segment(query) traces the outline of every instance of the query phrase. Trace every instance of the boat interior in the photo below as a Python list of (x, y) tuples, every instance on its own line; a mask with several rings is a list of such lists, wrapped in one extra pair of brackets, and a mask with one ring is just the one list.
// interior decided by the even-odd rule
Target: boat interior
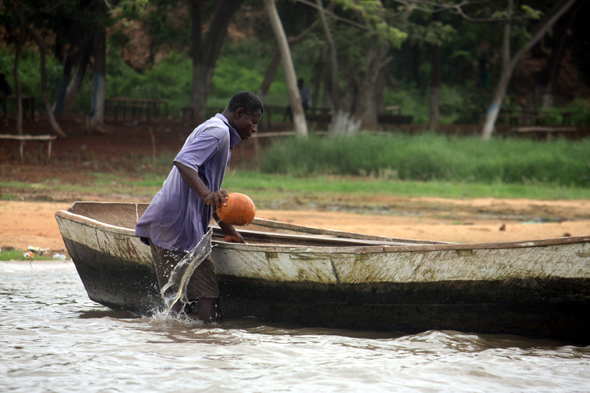
[[(447, 243), (383, 237), (326, 229), (301, 226), (270, 220), (256, 218), (251, 224), (245, 227), (240, 227), (238, 230), (249, 244), (270, 244), (320, 246), (353, 246), (357, 247), (364, 246), (389, 245), (443, 244)], [(107, 202), (74, 202), (67, 211), (71, 213), (111, 225), (130, 229), (134, 229), (136, 224), (147, 208), (149, 204), (135, 203)], [(213, 240), (218, 241), (224, 241), (224, 235), (213, 219), (211, 225), (213, 229)]]

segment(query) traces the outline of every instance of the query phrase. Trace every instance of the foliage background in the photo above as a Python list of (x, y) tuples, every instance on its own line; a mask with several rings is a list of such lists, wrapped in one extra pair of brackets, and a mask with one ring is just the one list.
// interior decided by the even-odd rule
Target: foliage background
[[(441, 44), (442, 54), (441, 124), (473, 124), (478, 122), (490, 101), (491, 89), (483, 89), (479, 84), (478, 60), (484, 55), (490, 59), (491, 87), (497, 78), (500, 67), (499, 50), (501, 42), (501, 29), (499, 23), (473, 23), (447, 12), (441, 13), (441, 20), (433, 27), (431, 14), (413, 11), (404, 27), (410, 37), (392, 52), (385, 85), (385, 105), (401, 105), (404, 114), (414, 116), (415, 124), (426, 124), (428, 120), (428, 98), (431, 68), (430, 45), (434, 42)], [(190, 13), (188, 2), (177, 0), (148, 0), (142, 1), (123, 1), (109, 28), (106, 96), (122, 96), (164, 98), (169, 101), (172, 115), (180, 115), (180, 109), (189, 104), (192, 81), (191, 60), (189, 55)], [(236, 91), (247, 90), (258, 91), (276, 46), (260, 2), (248, 0), (235, 18), (217, 64), (208, 103), (211, 107), (222, 107)], [(579, 74), (570, 98), (560, 103), (558, 110), (566, 108), (580, 112), (576, 121), (582, 125), (590, 125), (589, 83), (590, 79), (590, 45), (584, 37), (590, 36), (590, 26), (578, 17), (571, 29), (570, 62)], [(321, 32), (317, 28), (300, 44), (291, 49), (298, 76), (304, 78), (314, 91), (315, 72), (325, 49)], [(317, 13), (313, 8), (299, 2), (283, 1), (277, 3), (287, 36), (296, 36), (315, 20)], [(40, 91), (39, 63), (36, 46), (29, 42), (20, 65), (23, 94), (34, 95)], [(280, 65), (265, 102), (271, 105), (287, 105), (288, 101), (282, 69)], [(13, 84), (14, 42), (7, 40), (0, 43), (0, 72), (6, 73), (9, 83)], [(47, 72), (51, 100), (55, 100), (62, 69), (57, 53), (49, 52)], [(92, 72), (88, 71), (75, 108), (79, 114), (89, 113), (92, 90)], [(505, 104), (506, 109), (520, 107), (526, 83), (520, 80), (527, 75), (516, 75)], [(133, 63), (133, 39), (146, 34), (149, 43), (136, 48), (137, 56), (149, 53), (149, 60), (142, 66)], [(468, 10), (475, 17), (484, 15), (495, 4), (486, 3)], [(548, 9), (553, 2), (546, 0), (530, 0), (532, 8)], [(517, 23), (514, 29), (514, 41), (521, 39), (526, 35)], [(204, 5), (205, 20), (213, 11), (213, 4)], [(354, 45), (348, 45), (352, 52), (343, 54), (344, 58), (354, 56)], [(5, 6), (0, 19), (9, 23)], [(319, 92), (317, 106), (322, 106), (322, 91)], [(44, 110), (41, 100), (37, 100), (38, 111)], [(532, 57), (547, 56), (537, 50)], [(395, 10), (396, 4), (386, 2), (387, 7)], [(344, 10), (336, 7), (337, 12), (343, 14)], [(558, 115), (550, 121), (559, 122)], [(62, 7), (71, 7), (65, 2)], [(336, 39), (346, 40), (345, 36)]]

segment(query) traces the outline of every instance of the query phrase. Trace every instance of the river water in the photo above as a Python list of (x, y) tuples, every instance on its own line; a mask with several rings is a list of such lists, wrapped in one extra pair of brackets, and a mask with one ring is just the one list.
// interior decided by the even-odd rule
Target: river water
[(530, 339), (516, 336), (480, 335), (447, 331), (430, 331), (414, 335), (297, 327), (290, 325), (272, 324), (254, 319), (230, 320), (216, 326), (207, 326), (191, 320), (180, 320), (162, 317), (138, 318), (112, 311), (89, 300), (72, 262), (0, 262), (0, 392), (9, 392), (365, 392), (405, 391), (412, 392), (590, 392), (590, 348), (556, 341)]

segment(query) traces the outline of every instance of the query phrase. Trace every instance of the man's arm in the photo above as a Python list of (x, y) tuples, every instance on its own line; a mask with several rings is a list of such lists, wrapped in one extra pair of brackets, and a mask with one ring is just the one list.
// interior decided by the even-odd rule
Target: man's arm
[(206, 204), (212, 206), (214, 211), (213, 215), (225, 235), (225, 240), (229, 242), (245, 243), (243, 238), (235, 229), (232, 225), (220, 222), (215, 212), (222, 206), (227, 206), (226, 202), (228, 195), (226, 191), (222, 190), (214, 192), (211, 192), (198, 175), (198, 172), (193, 169), (178, 162), (173, 162), (185, 183), (198, 195), (203, 199)]

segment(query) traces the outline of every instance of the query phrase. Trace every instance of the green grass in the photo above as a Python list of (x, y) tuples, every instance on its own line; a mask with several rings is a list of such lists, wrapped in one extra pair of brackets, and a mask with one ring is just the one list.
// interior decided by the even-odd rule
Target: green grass
[(558, 186), (576, 188), (590, 188), (590, 140), (573, 141), (559, 140), (543, 143), (517, 138), (504, 139), (496, 138), (484, 144), (478, 136), (460, 138), (428, 133), (412, 136), (399, 133), (387, 135), (361, 134), (354, 138), (325, 138), (291, 139), (271, 147), (261, 159), (261, 171), (265, 173), (288, 174), (301, 177), (330, 174), (334, 175), (369, 176), (385, 179), (413, 181), (451, 182), (461, 184), (500, 184), (504, 187), (509, 184), (543, 184), (550, 187)]
[[(261, 154), (262, 172), (246, 170), (234, 164), (230, 167), (223, 186), (226, 190), (247, 193), (255, 200), (259, 208), (281, 208), (277, 201), (330, 201), (344, 198), (362, 204), (365, 198), (376, 195), (387, 196), (459, 198), (493, 197), (498, 198), (520, 198), (550, 200), (567, 199), (590, 199), (590, 140), (570, 142), (561, 140), (545, 143), (515, 139), (507, 140), (495, 139), (485, 144), (478, 138), (449, 138), (432, 134), (408, 136), (399, 133), (385, 136), (362, 135), (357, 138), (331, 139), (311, 138), (307, 140), (290, 139), (282, 144), (273, 146)], [(11, 200), (34, 199), (37, 194), (42, 201), (48, 196), (55, 200), (68, 201), (68, 193), (93, 195), (105, 200), (118, 196), (123, 199), (148, 201), (161, 187), (171, 168), (172, 153), (162, 153), (154, 163), (147, 157), (134, 162), (135, 166), (121, 165), (128, 170), (110, 168), (88, 170), (86, 180), (73, 184), (69, 181), (55, 178), (36, 183), (0, 181), (0, 199)]]
[[(29, 261), (32, 259), (25, 258), (23, 250), (11, 249), (13, 250), (0, 251), (0, 261)], [(33, 260), (53, 260), (52, 255), (44, 255), (34, 254)]]
[[(361, 204), (365, 198), (378, 195), (385, 196), (461, 198), (522, 198), (547, 200), (570, 199), (590, 199), (590, 140), (572, 141), (559, 140), (549, 143), (515, 139), (506, 140), (496, 139), (484, 144), (479, 138), (452, 138), (431, 134), (409, 136), (398, 133), (390, 135), (362, 135), (356, 138), (332, 139), (328, 138), (290, 139), (261, 153), (261, 171), (246, 170), (234, 164), (230, 168), (222, 186), (229, 191), (248, 193), (260, 208), (281, 208), (280, 201), (316, 201), (326, 201), (344, 199)], [(132, 164), (85, 171), (86, 180), (73, 184), (67, 179), (52, 178), (36, 183), (0, 181), (0, 199), (9, 200), (36, 199), (69, 201), (68, 194), (88, 194), (107, 200), (117, 196), (121, 199), (148, 201), (157, 193), (171, 169), (172, 153), (163, 152), (153, 164), (150, 157), (134, 160)]]
[(223, 185), (228, 191), (243, 192), (258, 200), (270, 201), (275, 197), (280, 199), (286, 195), (299, 196), (313, 194), (336, 198), (340, 195), (361, 199), (365, 196), (370, 195), (418, 197), (467, 198), (494, 197), (499, 198), (519, 198), (557, 200), (562, 199), (590, 199), (590, 189), (586, 188), (569, 187), (538, 183), (518, 184), (508, 184), (497, 182), (489, 184), (457, 182), (433, 181), (414, 181), (384, 180), (376, 178), (363, 178), (347, 176), (318, 176), (302, 178), (289, 175), (263, 174), (245, 171), (230, 172), (226, 177)]
[[(222, 187), (230, 192), (241, 192), (250, 195), (256, 202), (258, 208), (269, 209), (279, 209), (286, 200), (290, 206), (300, 203), (337, 201), (344, 198), (351, 203), (363, 205), (368, 198), (378, 196), (421, 197), (464, 198), (482, 198), (486, 197), (514, 199), (519, 198), (546, 200), (576, 200), (590, 199), (590, 188), (572, 187), (530, 182), (525, 184), (510, 184), (495, 182), (489, 184), (445, 181), (406, 181), (353, 176), (326, 176), (299, 177), (291, 175), (270, 174), (234, 169), (227, 174)], [(149, 200), (159, 191), (166, 176), (149, 174), (131, 179), (115, 174), (96, 174), (95, 180), (80, 184), (63, 184), (55, 180), (49, 184), (44, 183), (0, 182), (0, 188), (8, 191), (5, 195), (13, 196), (9, 200), (21, 200), (19, 192), (28, 191), (28, 194), (48, 195), (56, 200), (60, 200), (59, 193), (64, 192), (93, 195), (105, 200), (112, 199), (114, 195), (133, 200)]]

